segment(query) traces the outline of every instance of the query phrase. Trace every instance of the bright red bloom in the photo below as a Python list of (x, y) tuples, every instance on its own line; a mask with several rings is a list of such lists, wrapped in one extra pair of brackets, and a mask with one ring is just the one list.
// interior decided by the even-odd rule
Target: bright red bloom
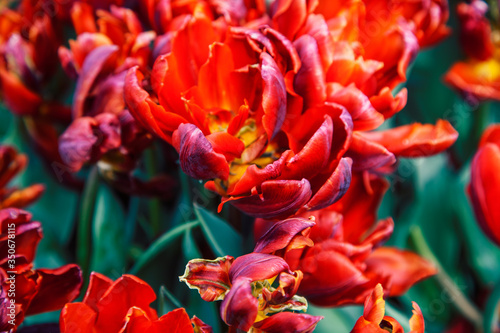
[(16, 150), (9, 146), (0, 146), (0, 209), (7, 208), (23, 208), (29, 205), (38, 199), (43, 194), (45, 187), (40, 184), (35, 184), (23, 189), (9, 188), (7, 187), (9, 183), (15, 176), (26, 168), (27, 162), (27, 157), (23, 154), (18, 154)]
[(350, 116), (343, 107), (331, 103), (306, 110), (308, 119), (300, 127), (288, 126), (286, 133), (280, 132), (287, 116), (287, 92), (299, 65), (296, 51), (288, 40), (278, 32), (268, 28), (253, 30), (241, 28), (227, 28), (222, 20), (211, 22), (209, 18), (200, 14), (188, 19), (172, 38), (170, 52), (156, 59), (151, 75), (151, 89), (143, 84), (144, 75), (132, 68), (126, 78), (125, 97), (132, 113), (143, 125), (174, 146), (179, 151), (181, 168), (189, 175), (198, 179), (214, 180), (206, 183), (206, 187), (223, 195), (223, 202), (229, 202), (250, 215), (272, 218), (288, 217), (304, 206), (308, 209), (318, 209), (337, 201), (348, 187), (350, 176), (350, 160), (341, 158), (352, 127)]
[[(194, 332), (191, 320), (183, 308), (176, 309), (158, 318), (156, 311), (149, 306), (156, 298), (155, 293), (147, 283), (132, 275), (124, 275), (114, 282), (101, 274), (93, 272), (90, 278), (90, 283), (86, 294), (82, 302), (68, 303), (61, 312), (60, 323), (61, 332), (74, 332), (79, 330), (83, 332), (108, 333), (113, 332), (122, 333), (156, 332), (185, 333)], [(202, 328), (201, 332), (210, 332), (209, 328), (198, 318), (192, 318), (195, 325)]]
[[(402, 295), (415, 283), (436, 273), (436, 269), (428, 262), (419, 256), (409, 251), (381, 246), (392, 234), (394, 224), (390, 217), (375, 224), (377, 208), (387, 187), (386, 181), (370, 175), (366, 178), (354, 173), (353, 181), (345, 196), (338, 202), (330, 207), (313, 212), (303, 214), (303, 217), (314, 215), (316, 224), (311, 229), (310, 237), (315, 246), (290, 251), (283, 256), (291, 268), (301, 270), (304, 276), (298, 292), (303, 295), (312, 303), (323, 306), (336, 306), (346, 304), (361, 304), (377, 283), (381, 283), (390, 296)], [(269, 227), (275, 228), (272, 221), (257, 219), (255, 225), (255, 233), (258, 237)]]
[(444, 77), (445, 82), (454, 88), (467, 98), (471, 98), (473, 102), (490, 99), (495, 100), (500, 100), (500, 70), (499, 51), (494, 42), (494, 35), (499, 31), (492, 31), (493, 24), (489, 22), (485, 15), (488, 9), (487, 3), (479, 0), (474, 0), (469, 4), (465, 3), (461, 3), (457, 8), (458, 15), (460, 20), (460, 41), (465, 52), (469, 58), (465, 61), (456, 62), (449, 70)]
[[(393, 318), (385, 315), (385, 302), (383, 298), (384, 292), (382, 286), (378, 284), (370, 295), (366, 299), (364, 305), (364, 311), (363, 316), (359, 318), (351, 332), (352, 333), (384, 333), (388, 331), (395, 333), (404, 333), (404, 331), (400, 324)], [(409, 322), (411, 333), (425, 333), (425, 326), (424, 319), (419, 306), (413, 301), (413, 314)]]
[[(78, 296), (82, 282), (81, 271), (77, 265), (69, 264), (56, 269), (33, 269), (33, 262), (37, 246), (42, 237), (42, 231), (40, 223), (31, 220), (31, 214), (21, 210), (11, 208), (0, 210), (0, 296), (8, 307), (5, 316), (0, 324), (0, 331), (14, 329), (21, 324), (25, 316), (61, 309), (66, 303), (72, 301)], [(15, 251), (13, 251), (12, 243), (13, 238), (15, 243)], [(12, 288), (16, 290), (11, 294)], [(10, 236), (15, 234), (15, 239)]]
[(500, 199), (500, 175), (498, 171), (500, 167), (500, 125), (491, 125), (484, 133), (478, 150), (473, 159), (471, 166), (471, 181), (469, 187), (470, 198), (472, 203), (477, 221), (487, 236), (497, 244), (500, 245), (500, 212), (498, 208), (498, 203)]

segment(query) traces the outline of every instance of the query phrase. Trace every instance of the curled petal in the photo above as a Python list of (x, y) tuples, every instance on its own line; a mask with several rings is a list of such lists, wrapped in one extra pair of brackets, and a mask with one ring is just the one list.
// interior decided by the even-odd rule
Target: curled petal
[(367, 264), (365, 275), (375, 280), (379, 281), (386, 278), (385, 288), (391, 296), (399, 296), (403, 294), (412, 286), (416, 283), (437, 273), (437, 269), (429, 262), (416, 254), (412, 252), (389, 247), (381, 247), (372, 252), (365, 262)]
[(229, 277), (232, 282), (238, 279), (243, 278), (253, 281), (266, 280), (274, 277), (283, 272), (291, 272), (287, 263), (280, 257), (273, 255), (262, 253), (252, 253), (236, 258), (229, 271)]
[(500, 125), (496, 124), (492, 125), (490, 125), (483, 133), (481, 137), (481, 140), (479, 146), (480, 148), (488, 143), (492, 143), (495, 144), (500, 147)]
[(199, 128), (192, 124), (181, 124), (178, 129), (174, 132), (172, 139), (173, 145), (179, 153), (181, 166), (182, 170), (191, 177), (198, 179), (207, 179), (220, 178), (226, 180), (229, 175), (229, 167), (224, 155), (215, 152), (211, 144), (203, 134)]
[(345, 194), (349, 187), (351, 182), (351, 174), (352, 160), (349, 158), (342, 158), (339, 162), (333, 173), (329, 177), (321, 186), (308, 203), (303, 207), (308, 210), (317, 210), (331, 205), (340, 199)]
[(94, 272), (92, 272), (90, 276), (90, 280), (88, 288), (84, 298), (83, 302), (97, 312), (98, 310), (97, 305), (100, 300), (108, 289), (113, 285), (113, 281), (107, 277), (101, 274)]
[(413, 314), (409, 322), (411, 333), (424, 333), (425, 331), (425, 325), (423, 316), (420, 308), (416, 302), (412, 302), (413, 309), (412, 312)]
[(388, 130), (364, 133), (360, 134), (365, 139), (383, 146), (395, 155), (402, 157), (420, 157), (433, 155), (439, 153), (448, 148), (455, 142), (458, 137), (458, 133), (447, 120), (439, 120), (435, 126), (430, 124), (424, 125), (418, 123), (411, 125), (402, 126)]
[(296, 180), (275, 180), (265, 181), (261, 186), (261, 194), (256, 193), (245, 197), (231, 197), (223, 201), (219, 207), (220, 211), (224, 203), (229, 201), (233, 205), (242, 211), (254, 217), (267, 218), (285, 218), (291, 216), (307, 202), (308, 202), (312, 194), (310, 184), (305, 178), (300, 181)]
[(304, 35), (297, 39), (294, 43), (302, 63), (300, 68), (294, 79), (294, 89), (298, 94), (304, 98), (305, 109), (321, 104), (325, 100), (327, 96), (325, 81), (325, 74), (319, 54), (318, 46), (316, 40), (312, 37), (308, 35)]
[(199, 292), (203, 300), (210, 302), (224, 299), (226, 292), (230, 289), (231, 285), (229, 277), (229, 269), (234, 259), (229, 256), (221, 257), (214, 260), (194, 259), (188, 262), (184, 275), (179, 278), (181, 282), (185, 282), (191, 289), (197, 289)]
[(230, 162), (236, 158), (240, 158), (243, 151), (245, 147), (242, 141), (238, 139), (226, 132), (218, 132), (210, 134), (206, 137), (212, 146), (216, 153), (221, 154), (225, 157), (227, 162)]
[(249, 331), (254, 323), (258, 313), (258, 301), (252, 294), (251, 280), (249, 278), (241, 277), (234, 281), (232, 286), (221, 305), (220, 310), (221, 317), (227, 325), (236, 327), (244, 331)]
[(308, 333), (313, 332), (318, 322), (324, 318), (320, 316), (314, 316), (306, 314), (287, 312), (280, 312), (270, 317), (258, 322), (254, 324), (254, 327), (268, 333), (294, 332), (301, 333)]
[(476, 218), (486, 235), (492, 240), (500, 245), (500, 211), (497, 207), (497, 203), (500, 197), (500, 173), (498, 172), (500, 165), (500, 147), (492, 143), (485, 143), (478, 151), (474, 157), (471, 167), (471, 182), (469, 186), (469, 191)]
[(212, 327), (209, 325), (204, 323), (202, 320), (195, 316), (194, 315), (190, 322), (193, 324), (194, 328), (194, 333), (212, 333), (213, 331)]
[(300, 248), (306, 246), (313, 246), (312, 241), (307, 236), (311, 227), (315, 225), (315, 222), (302, 218), (291, 218), (282, 221), (276, 222), (257, 242), (253, 252), (266, 253), (271, 254), (275, 252), (289, 247), (293, 244), (293, 248)]

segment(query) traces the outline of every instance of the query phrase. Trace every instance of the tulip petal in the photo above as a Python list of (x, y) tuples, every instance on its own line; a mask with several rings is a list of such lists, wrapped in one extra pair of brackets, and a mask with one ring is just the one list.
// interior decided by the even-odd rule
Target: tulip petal
[(264, 84), (262, 96), (262, 106), (264, 111), (264, 115), (262, 119), (263, 125), (269, 139), (272, 139), (279, 131), (285, 119), (286, 111), (286, 105), (287, 101), (286, 96), (286, 88), (283, 76), (279, 70), (276, 63), (268, 53), (261, 53), (260, 57), (261, 65), (261, 71), (262, 79)]
[(258, 314), (258, 301), (252, 294), (252, 288), (250, 279), (242, 277), (232, 282), (233, 284), (229, 292), (224, 299), (221, 305), (220, 310), (221, 317), (227, 325), (236, 327), (246, 332), (250, 330)]
[(320, 316), (314, 316), (306, 314), (299, 313), (285, 312), (281, 312), (275, 314), (270, 317), (258, 322), (254, 324), (254, 327), (268, 333), (294, 332), (301, 333), (306, 333), (313, 332), (315, 328), (319, 321), (324, 318)]
[(244, 143), (242, 141), (226, 132), (217, 132), (206, 136), (207, 140), (209, 141), (213, 148), (216, 153), (221, 154), (225, 157), (227, 162), (231, 162), (236, 158), (240, 158), (243, 151), (244, 151), (245, 147)]
[(74, 95), (73, 102), (72, 115), (74, 119), (84, 115), (84, 104), (94, 82), (98, 75), (105, 69), (106, 63), (112, 56), (116, 54), (118, 50), (118, 46), (114, 45), (103, 45), (92, 51), (86, 58), (81, 69)]
[(500, 245), (500, 212), (497, 207), (500, 196), (500, 175), (498, 172), (500, 165), (500, 147), (492, 143), (485, 143), (478, 151), (474, 157), (471, 167), (471, 182), (469, 186), (470, 197), (476, 218), (486, 235), (492, 240)]
[(229, 202), (240, 210), (254, 217), (269, 218), (285, 218), (291, 216), (309, 200), (312, 194), (309, 182), (305, 179), (300, 181), (296, 180), (275, 180), (265, 181), (261, 186), (262, 193), (243, 197), (231, 197), (224, 199), (219, 207), (219, 211), (225, 202)]
[(71, 302), (79, 295), (83, 280), (80, 268), (77, 265), (69, 264), (56, 269), (37, 269), (36, 272), (39, 276), (37, 283), (38, 285), (38, 291), (33, 298), (26, 312), (27, 315), (31, 315), (60, 309), (67, 303)]
[(407, 125), (383, 131), (359, 133), (363, 138), (370, 141), (383, 146), (395, 155), (401, 157), (415, 157), (430, 156), (439, 153), (448, 148), (455, 142), (458, 137), (458, 133), (447, 120), (439, 120), (435, 125), (423, 125), (418, 123), (411, 125)]
[(391, 296), (399, 296), (403, 294), (412, 286), (416, 283), (437, 273), (436, 269), (431, 263), (414, 253), (409, 251), (388, 247), (381, 247), (372, 252), (365, 262), (367, 266), (366, 267), (365, 275), (375, 280), (379, 281), (385, 278), (387, 279), (384, 288)]
[(180, 155), (180, 162), (182, 170), (191, 177), (198, 179), (207, 179), (220, 178), (227, 181), (229, 174), (229, 167), (224, 155), (215, 152), (211, 144), (203, 134), (199, 128), (192, 124), (181, 124), (173, 134), (172, 143)]
[(21, 116), (30, 115), (34, 115), (38, 112), (40, 107), (42, 104), (42, 98), (37, 94), (29, 89), (12, 73), (8, 72), (2, 68), (0, 68), (0, 85), (2, 92), (2, 97), (7, 108), (17, 115)]
[(243, 278), (253, 281), (265, 280), (276, 276), (282, 272), (286, 272), (291, 273), (288, 264), (280, 257), (264, 253), (251, 253), (239, 257), (235, 259), (229, 271), (229, 277), (231, 281)]
[[(299, 237), (305, 234), (307, 229), (315, 225), (315, 222), (301, 218), (292, 218), (277, 222), (261, 237), (259, 239), (256, 244), (253, 252), (266, 253), (271, 254), (275, 252), (289, 247), (294, 238)], [(311, 246), (312, 246), (312, 243), (307, 243)]]
[(351, 182), (351, 174), (352, 160), (349, 158), (342, 158), (339, 162), (333, 173), (330, 176), (321, 186), (308, 203), (303, 208), (307, 210), (317, 210), (331, 205), (340, 199), (345, 194), (349, 187)]
[(77, 303), (70, 303), (66, 304), (61, 313), (60, 320), (60, 327), (61, 333), (69, 333), (81, 331), (82, 332), (92, 332), (95, 324), (97, 314), (94, 310), (85, 304), (79, 302)]
[(84, 303), (93, 309), (97, 312), (98, 310), (97, 305), (106, 292), (112, 285), (113, 281), (107, 277), (101, 274), (96, 272), (92, 272), (90, 276), (90, 280), (88, 288), (84, 298), (82, 303)]
[(231, 285), (229, 277), (229, 269), (234, 259), (233, 257), (228, 256), (224, 257), (221, 257), (214, 260), (194, 259), (187, 263), (184, 275), (179, 278), (181, 282), (185, 282), (191, 289), (197, 289), (199, 292), (202, 299), (209, 302), (224, 299), (226, 292), (230, 289)]
[(353, 133), (351, 144), (346, 155), (352, 158), (353, 162), (352, 169), (357, 171), (372, 170), (386, 166), (393, 165), (396, 161), (394, 154), (380, 144), (371, 140), (365, 136), (365, 133), (357, 131)]

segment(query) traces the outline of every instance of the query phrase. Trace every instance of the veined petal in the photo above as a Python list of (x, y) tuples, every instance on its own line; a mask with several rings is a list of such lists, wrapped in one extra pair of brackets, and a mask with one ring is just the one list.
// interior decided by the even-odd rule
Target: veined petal
[(172, 141), (173, 145), (180, 155), (180, 162), (182, 170), (191, 177), (198, 179), (207, 179), (220, 178), (226, 180), (229, 175), (229, 167), (225, 157), (221, 154), (215, 152), (211, 144), (203, 134), (199, 128), (192, 124), (181, 124), (173, 134)]
[(351, 144), (346, 155), (352, 158), (353, 162), (352, 169), (358, 171), (369, 170), (373, 170), (381, 167), (393, 165), (396, 161), (394, 154), (380, 144), (365, 137), (365, 133), (357, 131), (353, 133)]
[(231, 283), (229, 277), (229, 269), (234, 259), (233, 257), (228, 256), (224, 257), (221, 257), (214, 260), (194, 259), (188, 262), (184, 275), (179, 278), (181, 282), (185, 282), (191, 289), (197, 289), (199, 292), (202, 299), (209, 302), (224, 299), (226, 293), (231, 287)]
[(60, 321), (60, 327), (61, 333), (69, 333), (77, 331), (86, 332), (92, 332), (95, 324), (97, 314), (93, 309), (84, 303), (79, 302), (77, 303), (69, 303), (65, 305), (61, 312)]
[(264, 111), (264, 115), (262, 121), (269, 139), (272, 139), (279, 131), (285, 119), (287, 102), (286, 95), (286, 88), (284, 79), (276, 63), (268, 53), (261, 53), (260, 57), (261, 63), (261, 71), (262, 79), (264, 84), (262, 96), (262, 106)]

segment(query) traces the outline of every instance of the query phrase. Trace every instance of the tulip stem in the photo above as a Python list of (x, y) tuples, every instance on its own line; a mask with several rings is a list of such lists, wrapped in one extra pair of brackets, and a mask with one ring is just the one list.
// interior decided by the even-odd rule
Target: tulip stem
[(418, 225), (412, 228), (410, 233), (410, 237), (418, 253), (433, 263), (438, 270), (436, 277), (438, 282), (451, 297), (453, 297), (454, 303), (458, 311), (466, 318), (480, 331), (482, 331), (483, 321), (481, 313), (477, 306), (470, 300), (467, 297), (458, 287), (451, 277), (445, 271), (439, 261), (430, 248), (424, 237), (421, 229)]
[(82, 196), (82, 202), (79, 215), (77, 230), (77, 247), (76, 251), (77, 261), (81, 268), (83, 273), (83, 276), (86, 277), (88, 273), (90, 263), (92, 240), (92, 224), (95, 207), (96, 198), (99, 182), (99, 177), (97, 167), (94, 166), (91, 170), (87, 180), (85, 186)]

